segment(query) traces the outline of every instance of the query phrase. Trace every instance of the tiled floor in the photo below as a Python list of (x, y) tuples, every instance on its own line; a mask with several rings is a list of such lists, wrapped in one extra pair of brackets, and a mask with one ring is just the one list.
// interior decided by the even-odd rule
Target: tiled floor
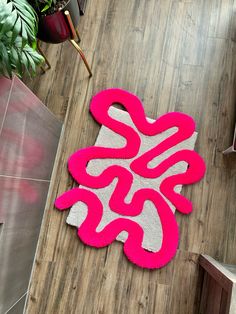
[[(0, 79), (0, 108), (1, 112), (0, 139), (0, 224), (1, 222), (0, 233), (0, 313), (4, 313), (26, 293), (29, 281), (32, 265), (45, 205), (53, 166), (61, 129), (61, 124), (47, 109), (24, 85), (20, 80), (14, 78), (12, 82), (4, 79)], [(19, 305), (23, 306), (23, 300), (17, 305), (19, 313)]]

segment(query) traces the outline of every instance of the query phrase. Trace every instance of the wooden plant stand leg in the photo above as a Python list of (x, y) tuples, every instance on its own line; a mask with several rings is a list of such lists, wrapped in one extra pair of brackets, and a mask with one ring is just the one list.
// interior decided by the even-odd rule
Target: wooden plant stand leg
[(69, 26), (71, 31), (72, 39), (69, 40), (70, 42), (76, 50), (77, 50), (81, 57), (89, 73), (89, 77), (92, 77), (92, 72), (90, 67), (84, 54), (82, 50), (75, 40), (76, 37), (78, 36), (80, 38), (78, 35), (74, 26), (68, 10), (67, 9), (64, 13), (67, 19), (68, 23)]
[(41, 68), (44, 73), (51, 68), (51, 65), (45, 54), (42, 50), (40, 46), (40, 40), (37, 40), (37, 48), (40, 53), (44, 58), (45, 60), (46, 65), (47, 63), (47, 68), (45, 71), (45, 69), (42, 65)]
[(78, 43), (82, 42), (81, 41), (81, 37), (79, 32), (77, 28), (76, 27), (76, 32), (78, 40)]
[(81, 40), (81, 39), (80, 35), (78, 31), (75, 27), (71, 18), (70, 14), (68, 10), (67, 9), (64, 13), (66, 17), (71, 33), (72, 39), (75, 40), (77, 39), (79, 43)]
[(81, 7), (80, 1), (78, 0), (77, 1), (79, 8), (81, 16), (82, 15), (84, 15), (84, 11)]
[(68, 41), (70, 41), (70, 42), (76, 50), (77, 50), (81, 57), (89, 73), (89, 77), (92, 77), (92, 72), (90, 67), (82, 50), (79, 45), (75, 42), (76, 41), (72, 39)]

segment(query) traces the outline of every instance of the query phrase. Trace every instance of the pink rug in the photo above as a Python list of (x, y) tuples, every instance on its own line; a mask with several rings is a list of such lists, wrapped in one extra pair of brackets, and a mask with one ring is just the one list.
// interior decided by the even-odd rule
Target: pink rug
[[(122, 234), (127, 233), (120, 241), (124, 241), (124, 252), (129, 260), (141, 267), (150, 268), (160, 268), (167, 264), (175, 255), (178, 245), (178, 228), (173, 208), (175, 208), (184, 214), (189, 214), (192, 210), (191, 202), (179, 193), (183, 184), (191, 184), (198, 181), (204, 176), (205, 166), (201, 157), (192, 149), (176, 149), (181, 143), (186, 142), (190, 139), (196, 139), (195, 124), (192, 118), (182, 113), (174, 112), (162, 116), (154, 122), (146, 119), (142, 104), (136, 96), (119, 89), (108, 89), (97, 94), (92, 100), (90, 110), (95, 119), (105, 127), (120, 135), (124, 140), (123, 146), (111, 147), (94, 146), (79, 150), (69, 158), (68, 167), (69, 171), (73, 177), (81, 186), (66, 192), (56, 200), (55, 205), (58, 209), (68, 208), (75, 204), (79, 206), (82, 202), (87, 206), (83, 220), (78, 223), (78, 235), (83, 242), (93, 247), (103, 247), (109, 245)], [(153, 247), (145, 247), (151, 251), (145, 250), (144, 239), (144, 226), (131, 218), (140, 216), (145, 209), (147, 201), (153, 205), (162, 229), (160, 245), (157, 251), (153, 252)], [(133, 127), (112, 117), (109, 110), (113, 103), (120, 103), (127, 111), (133, 123)], [(172, 130), (166, 138), (140, 154), (141, 148), (140, 132), (148, 139), (152, 139)], [(132, 188), (135, 175), (140, 181), (161, 179), (158, 186), (142, 186), (127, 199), (127, 196)], [(100, 230), (99, 226), (105, 213), (104, 198), (100, 195), (109, 195), (107, 202), (110, 211), (118, 215), (112, 219)], [(102, 172), (95, 173), (88, 171), (92, 163), (100, 161), (113, 161)], [(126, 160), (128, 164), (124, 167), (120, 164), (119, 160)], [(113, 186), (112, 193), (106, 193), (106, 188)], [(158, 161), (158, 157), (166, 153), (170, 152), (164, 158)], [(182, 163), (182, 170), (177, 167), (173, 173), (173, 168)], [(146, 215), (145, 219), (151, 218)]]

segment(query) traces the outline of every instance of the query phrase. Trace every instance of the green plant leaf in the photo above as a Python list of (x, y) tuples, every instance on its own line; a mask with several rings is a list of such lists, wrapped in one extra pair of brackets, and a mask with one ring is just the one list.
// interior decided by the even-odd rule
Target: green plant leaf
[(22, 20), (29, 25), (32, 29), (32, 30), (34, 29), (36, 25), (33, 24), (35, 23), (31, 23), (38, 19), (36, 14), (34, 12), (30, 12), (17, 4), (15, 4), (15, 7), (19, 13), (19, 16), (20, 14)]
[(28, 36), (25, 25), (23, 23), (22, 26), (21, 32), (22, 40), (22, 47), (25, 46), (28, 41)]
[(12, 78), (12, 70), (10, 58), (9, 58), (7, 49), (3, 43), (1, 41), (0, 43), (1, 59), (1, 61), (3, 69), (4, 75), (6, 75), (8, 77)]
[(17, 13), (19, 20), (21, 23), (21, 35), (23, 39), (22, 43), (24, 46), (27, 42), (31, 42), (34, 41), (36, 36), (37, 30), (37, 16), (34, 10), (26, 0), (10, 0), (12, 3), (13, 8)]
[(21, 61), (19, 57), (19, 55), (17, 51), (13, 46), (11, 49), (11, 57), (12, 65), (15, 66), (17, 73), (20, 77), (24, 74), (23, 73)]
[(19, 33), (20, 35), (21, 29), (21, 22), (19, 17), (18, 17), (12, 30), (12, 42), (14, 42), (18, 35)]
[(22, 48), (22, 37), (18, 36), (16, 39), (14, 45), (15, 43), (15, 47), (19, 49), (20, 48)]
[(8, 3), (5, 1), (1, 2), (0, 3), (0, 23), (4, 24), (5, 19), (11, 14), (12, 10), (12, 3), (10, 2)]
[(31, 55), (31, 56), (35, 63), (39, 65), (39, 64), (43, 62), (44, 60), (43, 56), (40, 54), (35, 50), (29, 46), (28, 45), (24, 47), (24, 51)]
[(17, 18), (17, 13), (16, 11), (12, 11), (10, 15), (8, 15), (8, 16), (4, 21), (4, 23), (2, 27), (1, 26), (0, 37), (3, 36), (1, 35), (11, 30), (14, 26), (16, 22)]
[(36, 13), (26, 0), (0, 0), (0, 74), (4, 75), (11, 78), (14, 72), (15, 73), (20, 76), (25, 72), (30, 75), (30, 72), (35, 74), (36, 70), (36, 66), (40, 64), (44, 59), (36, 50), (36, 35), (38, 23), (38, 19)]
[(52, 0), (45, 0), (44, 3), (46, 3), (46, 4), (41, 11), (42, 12), (44, 12), (49, 9), (52, 5)]
[(31, 53), (27, 53), (26, 56), (28, 60), (28, 62), (32, 70), (33, 74), (37, 73), (36, 72), (36, 66), (34, 61), (31, 55), (29, 54)]
[(50, 8), (50, 7), (47, 3), (41, 11), (42, 12), (44, 12)]

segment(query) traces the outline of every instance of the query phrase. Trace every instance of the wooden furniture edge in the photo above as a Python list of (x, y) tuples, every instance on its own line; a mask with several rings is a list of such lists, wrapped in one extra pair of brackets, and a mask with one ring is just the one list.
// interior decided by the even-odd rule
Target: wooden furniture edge
[(204, 268), (220, 285), (221, 287), (227, 291), (227, 292), (232, 293), (232, 290), (233, 286), (236, 282), (236, 276), (228, 270), (213, 258), (207, 255), (201, 254), (199, 258), (199, 262), (200, 266)]

